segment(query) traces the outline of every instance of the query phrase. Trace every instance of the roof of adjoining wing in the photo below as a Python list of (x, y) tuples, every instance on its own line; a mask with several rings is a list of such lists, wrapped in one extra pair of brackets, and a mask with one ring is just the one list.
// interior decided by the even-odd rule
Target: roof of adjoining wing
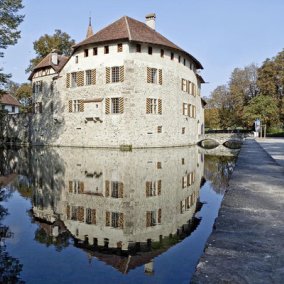
[(3, 94), (0, 99), (0, 104), (7, 105), (17, 106), (21, 106), (21, 105), (16, 98), (9, 94)]
[(40, 61), (33, 70), (30, 75), (28, 79), (31, 80), (34, 74), (37, 70), (42, 69), (48, 67), (52, 67), (57, 73), (61, 71), (61, 70), (69, 59), (70, 58), (62, 55), (58, 55), (58, 63), (57, 65), (53, 64), (51, 59), (52, 57), (52, 53), (50, 53)]
[(171, 48), (180, 51), (188, 56), (195, 62), (197, 69), (203, 69), (202, 65), (198, 60), (178, 46), (173, 43), (159, 33), (143, 23), (127, 16), (125, 16), (106, 27), (101, 30), (92, 36), (89, 37), (77, 44), (73, 46), (75, 50), (80, 47), (90, 44), (99, 43), (105, 43), (120, 40), (128, 40), (128, 41), (145, 43), (158, 45)]

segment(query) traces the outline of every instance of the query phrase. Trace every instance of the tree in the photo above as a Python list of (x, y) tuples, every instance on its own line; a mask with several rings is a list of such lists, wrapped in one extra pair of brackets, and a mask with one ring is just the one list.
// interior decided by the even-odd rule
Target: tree
[(22, 105), (23, 107), (22, 111), (29, 111), (31, 107), (32, 97), (32, 87), (30, 83), (23, 83), (17, 90), (15, 94), (16, 97)]
[[(15, 45), (20, 37), (20, 33), (17, 29), (19, 25), (23, 20), (24, 16), (22, 15), (18, 15), (19, 10), (23, 9), (22, 0), (1, 0), (0, 3), (0, 57), (4, 57), (3, 49), (5, 49), (10, 45)], [(10, 76), (2, 72), (4, 68), (0, 68), (0, 95), (3, 94), (3, 89), (8, 80)]]
[(33, 68), (48, 54), (53, 50), (55, 49), (60, 53), (67, 56), (71, 55), (72, 51), (72, 47), (75, 43), (76, 42), (72, 39), (71, 39), (70, 35), (60, 30), (55, 30), (55, 33), (52, 35), (48, 35), (46, 34), (42, 36), (37, 40), (33, 43), (34, 48), (36, 55), (36, 57), (30, 60), (30, 64), (28, 68), (26, 70), (27, 73), (32, 71)]

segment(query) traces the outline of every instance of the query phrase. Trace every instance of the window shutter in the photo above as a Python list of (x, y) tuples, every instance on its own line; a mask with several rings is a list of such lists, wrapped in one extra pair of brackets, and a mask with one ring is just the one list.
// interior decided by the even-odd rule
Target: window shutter
[(150, 227), (151, 225), (151, 213), (152, 212), (148, 211), (146, 213), (146, 227)]
[(146, 197), (149, 197), (150, 195), (150, 182), (148, 181), (146, 181)]
[(186, 89), (187, 93), (190, 93), (190, 81), (187, 80), (186, 85)]
[(119, 74), (120, 78), (120, 82), (124, 82), (124, 66), (120, 66), (119, 69), (119, 73), (120, 75)]
[(67, 73), (66, 76), (66, 88), (70, 88), (70, 73)]
[(110, 83), (110, 67), (106, 67), (106, 82), (107, 84)]
[(162, 73), (162, 69), (159, 69), (159, 83), (161, 86), (163, 82)]
[(161, 180), (158, 180), (158, 195), (161, 195), (161, 189), (162, 183), (161, 185)]
[(151, 68), (149, 67), (147, 67), (147, 83), (151, 83)]
[(158, 209), (158, 223), (161, 223), (161, 213), (162, 213), (161, 209)]
[(106, 98), (105, 101), (105, 112), (106, 114), (110, 114), (110, 98)]
[(162, 114), (162, 100), (160, 99), (158, 99), (158, 114)]
[(188, 116), (191, 117), (192, 115), (192, 111), (191, 104), (188, 104)]
[(91, 212), (91, 222), (92, 224), (96, 224), (96, 209), (92, 209)]
[(67, 219), (69, 220), (70, 218), (70, 207), (71, 206), (67, 205), (66, 210)]
[(120, 114), (124, 113), (124, 98), (120, 97), (119, 100), (119, 113), (122, 113)]
[(146, 98), (146, 114), (150, 114), (151, 112), (151, 99), (150, 98)]
[(72, 193), (72, 181), (69, 181), (69, 192)]
[(122, 182), (120, 182), (119, 185), (118, 191), (119, 190), (118, 194), (118, 198), (123, 198), (123, 191), (124, 187)]
[(124, 214), (123, 213), (119, 213), (119, 215), (118, 224), (119, 228), (123, 229), (124, 221)]
[(94, 85), (96, 84), (96, 69), (92, 69), (91, 72), (91, 84)]
[(110, 212), (108, 211), (106, 211), (106, 226), (110, 226)]
[(39, 113), (42, 113), (43, 108), (42, 107), (42, 102), (39, 102)]
[(109, 197), (110, 189), (110, 183), (107, 179), (105, 182), (105, 197)]
[(79, 208), (78, 206), (78, 221), (83, 222), (84, 222), (84, 207), (80, 206)]
[(80, 112), (84, 112), (84, 101), (83, 100), (79, 100), (80, 104), (79, 108)]
[(84, 193), (84, 182), (80, 182), (79, 193), (82, 193), (80, 194)]
[(84, 86), (84, 71), (78, 71), (77, 74), (76, 78), (77, 76), (77, 86)]
[(68, 102), (68, 106), (69, 112), (72, 112), (72, 100), (69, 100)]

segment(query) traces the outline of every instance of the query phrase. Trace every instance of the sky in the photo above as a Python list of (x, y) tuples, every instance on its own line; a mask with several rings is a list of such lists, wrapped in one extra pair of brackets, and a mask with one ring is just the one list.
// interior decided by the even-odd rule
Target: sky
[(146, 14), (156, 13), (156, 30), (173, 42), (191, 54), (201, 62), (205, 69), (200, 72), (206, 82), (202, 87), (202, 96), (208, 96), (219, 85), (227, 83), (234, 68), (242, 68), (252, 63), (260, 66), (265, 59), (273, 57), (284, 48), (284, 0), (152, 0), (22, 0), (25, 8), (20, 12), (26, 16), (19, 28), (21, 32), (21, 38), (15, 46), (8, 47), (5, 53), (5, 57), (0, 60), (0, 67), (4, 67), (4, 72), (12, 74), (12, 80), (18, 83), (26, 82), (28, 77), (25, 71), (29, 64), (29, 60), (34, 57), (33, 42), (45, 34), (53, 34), (56, 28), (68, 33), (77, 43), (85, 38), (89, 18), (91, 14), (94, 33), (125, 15), (144, 22)]

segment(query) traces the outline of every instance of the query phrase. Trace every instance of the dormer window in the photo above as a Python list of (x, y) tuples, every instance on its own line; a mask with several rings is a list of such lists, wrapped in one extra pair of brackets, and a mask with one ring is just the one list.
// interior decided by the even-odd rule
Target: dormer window
[(84, 51), (84, 57), (88, 57), (89, 51), (90, 50), (86, 49)]
[(141, 44), (136, 44), (136, 52), (141, 53)]
[(97, 47), (94, 47), (93, 50), (93, 54), (94, 56), (98, 55), (98, 51)]
[(109, 46), (104, 46), (104, 54), (109, 54)]
[(153, 51), (151, 46), (149, 46), (148, 49), (148, 54), (151, 55), (152, 55)]

